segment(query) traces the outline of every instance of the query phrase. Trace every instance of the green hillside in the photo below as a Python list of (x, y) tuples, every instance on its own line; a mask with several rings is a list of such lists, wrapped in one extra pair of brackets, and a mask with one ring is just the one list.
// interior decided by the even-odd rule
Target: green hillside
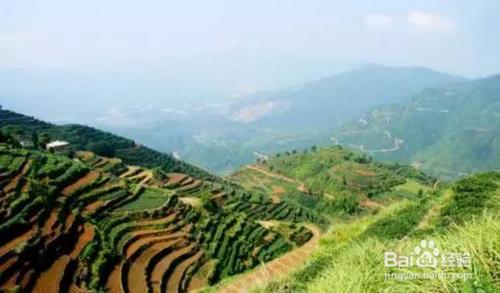
[[(426, 193), (422, 199), (396, 201), (385, 207), (376, 214), (367, 215), (333, 225), (323, 238), (319, 248), (308, 263), (286, 277), (260, 288), (258, 292), (376, 292), (384, 291), (397, 292), (497, 292), (500, 287), (497, 273), (499, 269), (498, 254), (500, 247), (498, 236), (500, 232), (499, 220), (500, 184), (500, 172), (492, 172), (472, 176), (459, 181), (449, 188), (445, 188), (436, 193)], [(442, 258), (436, 268), (404, 267), (388, 268), (384, 266), (384, 252), (394, 251), (401, 255), (410, 255), (417, 246), (422, 246), (422, 239), (439, 249), (440, 257), (449, 253), (468, 254), (470, 264), (442, 265)], [(431, 272), (457, 274), (458, 277), (426, 279), (410, 278), (403, 281), (391, 278), (387, 279), (387, 274), (429, 273)]]
[(339, 124), (361, 115), (372, 107), (401, 101), (427, 88), (462, 81), (463, 78), (435, 71), (427, 68), (409, 67), (394, 67), (375, 65), (366, 65), (358, 68), (292, 87), (272, 91), (258, 92), (235, 99), (225, 99), (213, 104), (193, 103), (192, 107), (182, 107), (176, 103), (164, 106), (169, 108), (173, 107), (183, 114), (165, 113), (156, 108), (138, 112), (132, 111), (121, 114), (133, 121), (146, 121), (144, 125), (135, 126), (103, 125), (107, 129), (151, 146), (157, 150), (175, 152), (184, 160), (218, 174), (227, 174), (243, 165), (253, 162), (257, 153), (268, 155), (294, 148), (302, 148), (312, 145), (329, 145), (332, 131)]
[[(122, 159), (99, 156), (87, 151), (77, 151), (69, 157), (39, 150), (21, 148), (4, 133), (0, 148), (0, 290), (19, 290), (23, 292), (63, 292), (84, 290), (120, 292), (184, 292), (215, 283), (228, 276), (250, 269), (263, 262), (269, 261), (306, 242), (311, 236), (311, 232), (301, 224), (305, 222), (323, 225), (326, 221), (308, 210), (290, 203), (275, 203), (247, 192), (236, 185), (223, 184), (200, 178), (190, 174), (165, 172), (162, 168), (149, 169), (144, 167), (127, 165)], [(283, 226), (266, 227), (261, 221), (279, 221)]]
[(420, 172), (409, 166), (376, 162), (362, 153), (339, 147), (319, 148), (314, 147), (310, 149), (280, 153), (266, 161), (262, 161), (255, 165), (248, 166), (234, 173), (230, 178), (239, 184), (257, 193), (264, 194), (271, 198), (280, 199), (302, 205), (322, 214), (331, 216), (348, 215), (354, 215), (373, 210), (395, 199), (417, 197), (419, 192), (423, 192), (432, 189), (437, 179)]
[(272, 92), (257, 93), (242, 100), (240, 104), (233, 105), (233, 113), (241, 113), (242, 110), (256, 108), (264, 103), (273, 103), (271, 109), (251, 120), (252, 124), (260, 127), (299, 130), (309, 130), (307, 131), (329, 128), (341, 122), (358, 115), (374, 106), (398, 102), (427, 88), (465, 80), (460, 77), (438, 72), (427, 68), (411, 67), (391, 67), (372, 64), (368, 64), (352, 70), (336, 74), (326, 78), (310, 82), (298, 87)]
[[(232, 179), (253, 190), (286, 200), (296, 200), (302, 204), (311, 206), (329, 218), (332, 224), (322, 237), (319, 246), (308, 260), (290, 273), (283, 276), (255, 284), (254, 292), (375, 292), (387, 290), (396, 292), (496, 292), (500, 286), (496, 273), (500, 268), (497, 259), (500, 243), (495, 235), (499, 235), (500, 172), (483, 173), (462, 179), (453, 184), (443, 183), (411, 167), (394, 164), (385, 164), (373, 161), (366, 155), (339, 147), (278, 154), (266, 162), (245, 168), (233, 174)], [(437, 273), (448, 273), (467, 274), (468, 279), (410, 279), (404, 282), (394, 279), (385, 280), (387, 273), (425, 273), (433, 270), (416, 267), (386, 268), (384, 264), (384, 251), (395, 251), (401, 255), (408, 255), (423, 240), (432, 241), (442, 254), (457, 252), (468, 253), (471, 262), (469, 266), (436, 267)]]
[[(500, 174), (496, 172), (478, 174), (450, 184), (408, 165), (380, 162), (360, 151), (338, 145), (325, 148), (312, 147), (277, 153), (245, 167), (224, 178), (214, 176), (202, 170), (118, 136), (88, 127), (75, 125), (57, 126), (2, 109), (0, 124), (0, 291), (51, 292), (107, 291), (114, 292), (191, 292), (199, 289), (210, 292), (237, 292), (253, 290), (268, 292), (356, 292), (377, 291), (391, 288), (396, 291), (495, 291), (500, 285), (495, 274), (499, 268), (496, 259), (500, 245), (494, 235), (499, 235), (498, 219)], [(384, 251), (394, 251), (401, 255), (410, 252), (424, 240), (442, 252), (469, 252), (471, 266), (438, 267), (438, 272), (468, 273), (469, 279), (461, 279), (401, 282), (395, 279), (383, 280), (388, 273), (427, 272), (418, 268), (399, 267), (387, 269), (384, 265)], [(71, 149), (46, 151), (44, 145), (55, 138), (71, 142)]]
[(71, 125), (56, 125), (48, 123), (20, 114), (11, 111), (0, 109), (0, 130), (13, 135), (20, 140), (27, 140), (32, 142), (36, 136), (37, 144), (41, 145), (50, 141), (57, 140), (61, 140), (69, 142), (74, 150), (87, 150), (103, 156), (120, 158), (124, 163), (132, 165), (138, 165), (151, 168), (156, 167), (161, 167), (164, 172), (182, 172), (191, 174), (203, 178), (214, 180), (218, 180), (218, 178), (203, 170), (176, 159), (170, 155), (158, 152), (128, 139), (87, 126), (73, 124)]
[(449, 178), (455, 178), (480, 171), (498, 169), (500, 165), (500, 126), (499, 122), (500, 104), (500, 76), (494, 76), (489, 78), (428, 89), (399, 104), (375, 108), (358, 120), (343, 125), (334, 132), (333, 140), (337, 143), (361, 149), (378, 159), (408, 162), (429, 172)]

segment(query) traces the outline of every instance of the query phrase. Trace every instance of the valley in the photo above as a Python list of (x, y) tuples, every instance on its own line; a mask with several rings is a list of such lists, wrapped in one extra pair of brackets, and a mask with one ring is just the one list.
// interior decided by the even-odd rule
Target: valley
[(264, 0), (244, 1), (105, 1), (22, 0), (0, 2), (0, 293), (457, 293), (500, 293), (500, 57), (500, 0), (474, 1), (337, 1), (325, 0), (303, 1)]
[[(411, 166), (377, 161), (365, 153), (341, 145), (295, 149), (260, 157), (255, 164), (245, 166), (228, 176), (219, 177), (172, 157), (113, 134), (79, 125), (57, 126), (3, 109), (0, 116), (1, 139), (0, 146), (0, 216), (2, 220), (0, 227), (0, 288), (5, 291), (60, 292), (104, 291), (111, 292), (245, 292), (253, 291), (320, 292), (333, 285), (339, 292), (355, 288), (359, 291), (395, 286), (404, 290), (401, 283), (384, 282), (379, 262), (361, 261), (357, 257), (381, 258), (376, 254), (384, 249), (404, 249), (422, 237), (438, 239), (440, 245), (451, 245), (444, 240), (474, 228), (497, 232), (499, 172), (482, 173), (450, 184)], [(497, 246), (491, 238), (478, 238), (472, 247), (459, 246), (474, 251), (473, 260), (479, 271), (472, 271), (474, 283), (481, 288), (494, 288), (496, 284), (490, 273), (495, 271), (495, 264), (488, 261), (477, 264)], [(47, 151), (41, 145), (50, 139), (71, 141), (69, 149)], [(342, 262), (365, 263), (348, 279), (342, 279)], [(361, 279), (365, 269), (377, 270), (371, 275), (376, 283), (368, 284)], [(477, 286), (467, 281), (446, 283), (449, 288)], [(28, 148), (20, 143), (33, 142)]]
[[(2, 246), (0, 281), (3, 289), (21, 289), (27, 291), (49, 291), (108, 290), (112, 292), (141, 292), (147, 288), (156, 292), (193, 290), (254, 267), (262, 262), (269, 261), (306, 242), (314, 235), (302, 223), (326, 224), (325, 219), (306, 208), (287, 202), (274, 203), (264, 195), (255, 195), (222, 178), (216, 177), (167, 156), (154, 157), (167, 163), (149, 169), (148, 156), (135, 156), (134, 152), (154, 152), (137, 146), (126, 150), (118, 149), (114, 150), (121, 158), (100, 156), (88, 150), (77, 150), (62, 154), (54, 154), (35, 147), (30, 149), (18, 148), (18, 142), (3, 144), (0, 150), (2, 163), (2, 222), (0, 232), (5, 242)], [(20, 135), (15, 126), (23, 125), (23, 130), (36, 129), (58, 136), (69, 137), (57, 127), (11, 112), (3, 112), (2, 125), (14, 135)], [(123, 139), (89, 128), (83, 128), (91, 139), (104, 135), (109, 135), (108, 141)], [(259, 221), (284, 221), (283, 231), (261, 225)], [(124, 161), (139, 163), (143, 165), (126, 165)], [(114, 149), (119, 144), (110, 144)]]

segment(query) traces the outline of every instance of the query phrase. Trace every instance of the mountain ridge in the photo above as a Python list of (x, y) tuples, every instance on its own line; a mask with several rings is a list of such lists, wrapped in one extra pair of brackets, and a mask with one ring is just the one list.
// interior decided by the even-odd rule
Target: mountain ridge
[(455, 178), (474, 172), (499, 169), (500, 148), (498, 140), (500, 130), (497, 123), (499, 110), (500, 75), (427, 89), (413, 96), (409, 100), (384, 106), (376, 107), (364, 114), (357, 120), (353, 120), (337, 128), (333, 133), (333, 139), (336, 143), (345, 144), (364, 150), (378, 159), (394, 161), (398, 160), (419, 165), (435, 174), (441, 174), (448, 178)]

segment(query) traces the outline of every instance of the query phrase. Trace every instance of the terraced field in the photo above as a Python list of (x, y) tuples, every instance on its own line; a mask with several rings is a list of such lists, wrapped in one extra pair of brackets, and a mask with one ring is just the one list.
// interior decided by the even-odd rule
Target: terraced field
[[(0, 291), (17, 290), (24, 292), (79, 292), (91, 290), (115, 292), (177, 292), (192, 291), (209, 284), (213, 284), (228, 276), (240, 273), (273, 259), (307, 242), (313, 234), (300, 223), (307, 222), (322, 224), (324, 220), (305, 208), (285, 202), (275, 202), (249, 193), (234, 183), (209, 181), (181, 173), (168, 173), (159, 168), (149, 169), (144, 167), (126, 165), (120, 159), (103, 157), (87, 151), (78, 152), (71, 158), (42, 151), (19, 148), (0, 143)], [(287, 232), (262, 225), (265, 220), (284, 221), (288, 224)]]

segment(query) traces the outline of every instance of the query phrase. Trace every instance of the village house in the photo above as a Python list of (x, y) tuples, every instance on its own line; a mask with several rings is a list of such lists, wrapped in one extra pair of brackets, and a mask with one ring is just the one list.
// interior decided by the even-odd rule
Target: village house
[(55, 152), (63, 152), (69, 150), (70, 144), (69, 142), (56, 140), (51, 142), (46, 145), (46, 149), (48, 150), (52, 150)]

